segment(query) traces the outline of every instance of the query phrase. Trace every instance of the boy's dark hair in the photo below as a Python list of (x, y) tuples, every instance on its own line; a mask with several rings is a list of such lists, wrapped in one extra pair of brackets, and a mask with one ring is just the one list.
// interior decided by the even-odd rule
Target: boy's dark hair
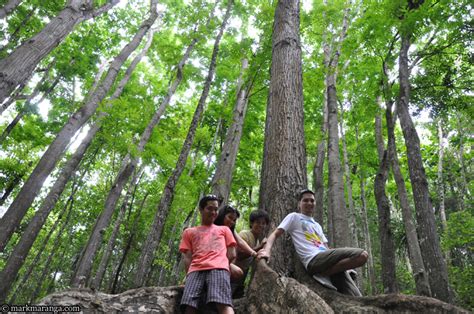
[(308, 193), (313, 195), (314, 197), (315, 193), (312, 190), (308, 189), (304, 189), (300, 191), (298, 197), (298, 201), (301, 201), (303, 197), (303, 195)]
[[(224, 219), (226, 215), (230, 213), (234, 213), (237, 217), (238, 219), (240, 216), (240, 214), (238, 210), (228, 204), (220, 209), (216, 218), (214, 222), (215, 225), (219, 225), (220, 226), (224, 225)], [(234, 232), (235, 226), (231, 228), (231, 231)]]
[(206, 195), (200, 199), (199, 203), (199, 207), (201, 210), (205, 208), (207, 204), (208, 201), (218, 201), (219, 203), (219, 199), (216, 195), (210, 194), (208, 195)]
[(261, 218), (264, 218), (267, 224), (267, 226), (270, 222), (270, 218), (267, 212), (263, 210), (255, 210), (250, 213), (249, 220), (249, 226), (251, 227), (253, 223), (254, 222)]

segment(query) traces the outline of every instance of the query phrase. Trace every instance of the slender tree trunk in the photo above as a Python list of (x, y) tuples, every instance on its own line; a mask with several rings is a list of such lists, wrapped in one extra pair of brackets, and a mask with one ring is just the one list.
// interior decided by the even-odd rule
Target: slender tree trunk
[(0, 221), (0, 252), (4, 249), (13, 232), (18, 225), (41, 188), (44, 181), (54, 168), (56, 164), (59, 160), (71, 138), (79, 129), (90, 118), (106, 95), (113, 83), (121, 67), (128, 57), (138, 46), (146, 32), (147, 32), (157, 17), (157, 13), (155, 8), (148, 20), (144, 21), (130, 43), (126, 45), (112, 63), (105, 77), (100, 84), (88, 98), (83, 107), (73, 114), (69, 120), (50, 145), (17, 196)]
[(137, 211), (136, 216), (133, 223), (130, 231), (130, 235), (128, 239), (124, 248), (122, 256), (118, 264), (115, 272), (115, 276), (113, 276), (113, 281), (111, 281), (109, 292), (113, 294), (117, 293), (119, 279), (122, 268), (124, 264), (129, 251), (132, 245), (137, 229), (140, 216), (147, 198), (149, 194), (147, 193), (144, 197)]
[[(327, 73), (331, 59), (331, 48), (328, 37), (328, 30), (324, 28), (322, 40), (323, 44), (324, 60), (323, 62), (326, 73), (324, 81), (323, 104), (323, 119), (320, 130), (321, 130), (321, 139), (317, 146), (316, 158), (313, 170), (313, 187), (315, 195), (315, 220), (322, 226), (324, 226), (324, 164), (326, 156), (328, 119), (327, 94)], [(333, 238), (332, 232), (332, 228), (327, 228), (329, 240)], [(323, 9), (323, 20), (326, 20), (326, 11)], [(327, 0), (323, 0), (323, 4), (327, 6)], [(328, 220), (332, 222), (329, 216)]]
[[(443, 175), (443, 169), (444, 147), (444, 137), (441, 117), (437, 123), (438, 127), (438, 159), (437, 182), (438, 187), (439, 207), (439, 211), (441, 223), (442, 225), (443, 233), (447, 233), (447, 220), (445, 208), (445, 187)], [(445, 253), (445, 257), (448, 265), (450, 260), (450, 253), (448, 249)]]
[(188, 133), (184, 142), (174, 170), (167, 182), (162, 193), (151, 228), (144, 245), (135, 276), (134, 281), (135, 288), (142, 286), (145, 282), (145, 278), (151, 269), (154, 253), (160, 242), (164, 225), (170, 209), (173, 198), (176, 185), (184, 169), (196, 132), (197, 127), (201, 118), (204, 107), (214, 76), (216, 65), (216, 61), (219, 49), (219, 45), (232, 9), (233, 1), (229, 0), (223, 20), (218, 34), (215, 41), (208, 72), (202, 93), (195, 111), (193, 117)]
[(324, 101), (323, 116), (323, 122), (321, 126), (321, 130), (322, 138), (317, 147), (316, 158), (313, 170), (313, 187), (315, 195), (315, 218), (318, 223), (322, 226), (324, 225), (324, 162), (326, 157), (327, 135), (327, 106), (326, 101)]
[(457, 119), (457, 124), (459, 140), (459, 147), (458, 156), (461, 167), (461, 189), (460, 206), (461, 210), (465, 210), (466, 206), (465, 205), (466, 198), (469, 202), (471, 199), (470, 191), (468, 188), (467, 179), (466, 172), (467, 174), (464, 158), (464, 133), (461, 121), (461, 116), (458, 112), (456, 115)]
[(388, 155), (385, 150), (384, 155), (374, 182), (374, 191), (378, 210), (379, 232), (381, 251), (382, 281), (384, 289), (384, 293), (398, 293), (398, 287), (396, 279), (395, 247), (390, 224), (390, 207), (389, 200), (385, 192), (385, 186), (388, 175), (389, 165)]
[(428, 275), (432, 296), (446, 302), (452, 302), (452, 297), (450, 291), (447, 272), (447, 267), (442, 254), (438, 235), (436, 229), (435, 219), (431, 202), (429, 195), (428, 185), (421, 155), (419, 138), (415, 127), (410, 115), (408, 108), (410, 96), (410, 88), (408, 64), (408, 50), (410, 46), (410, 36), (403, 33), (399, 61), (399, 71), (400, 89), (398, 114), (404, 137), (407, 150), (407, 157), (416, 211), (418, 226), (418, 232), (421, 250)]
[[(302, 86), (302, 76), (299, 5), (299, 1), (280, 0), (277, 5), (274, 18), (272, 41), (272, 61), (270, 75), (270, 85), (267, 105), (263, 161), (261, 177), (259, 208), (268, 211), (275, 223), (282, 220), (285, 216), (296, 208), (298, 191), (307, 187), (306, 164)], [(292, 246), (288, 238), (284, 240), (276, 242), (272, 251), (272, 268), (285, 273), (292, 272), (293, 258), (287, 249)]]
[(349, 208), (349, 212), (350, 218), (349, 216), (351, 239), (351, 246), (355, 247), (359, 247), (358, 235), (356, 221), (356, 212), (354, 204), (352, 189), (352, 185), (350, 176), (351, 176), (348, 157), (346, 141), (343, 122), (344, 120), (344, 110), (341, 103), (340, 109), (341, 113), (340, 130), (341, 138), (343, 146), (344, 170), (345, 180), (347, 191), (347, 196)]
[(9, 1), (5, 3), (3, 7), (0, 8), (0, 19), (2, 19), (4, 18), (14, 10), (20, 4), (22, 0), (9, 0)]
[(408, 244), (409, 255), (416, 286), (416, 291), (418, 295), (430, 296), (431, 294), (427, 276), (424, 265), (415, 226), (411, 207), (409, 203), (404, 176), (402, 175), (398, 160), (396, 145), (394, 127), (395, 129), (395, 119), (392, 115), (392, 105), (391, 101), (386, 101), (386, 115), (388, 139), (388, 143), (389, 157), (397, 188), (404, 226)]
[(15, 49), (11, 54), (0, 61), (0, 104), (6, 99), (18, 85), (24, 83), (34, 70), (38, 63), (56, 47), (74, 28), (78, 23), (105, 12), (115, 5), (119, 1), (111, 0), (101, 7), (94, 10), (92, 0), (69, 0), (64, 9), (43, 28), (40, 32), (29, 39), (24, 41), (22, 45)]
[(330, 78), (328, 80), (328, 139), (328, 156), (329, 184), (328, 196), (329, 202), (328, 211), (332, 211), (332, 224), (334, 237), (330, 246), (342, 247), (346, 247), (350, 246), (350, 237), (348, 215), (344, 199), (344, 188), (340, 158), (337, 113), (337, 99), (335, 82)]
[(111, 254), (115, 247), (115, 243), (117, 236), (119, 232), (120, 226), (125, 215), (126, 210), (128, 207), (129, 199), (131, 195), (137, 184), (138, 180), (141, 176), (140, 171), (135, 171), (135, 174), (131, 181), (127, 192), (125, 196), (117, 218), (115, 222), (113, 230), (106, 247), (104, 251), (97, 271), (92, 284), (92, 289), (100, 290), (102, 282)]
[(362, 227), (364, 235), (364, 247), (368, 254), (368, 261), (365, 267), (367, 267), (367, 271), (369, 282), (370, 292), (371, 296), (377, 294), (377, 286), (376, 282), (374, 260), (372, 250), (371, 236), (370, 236), (368, 219), (367, 214), (366, 200), (365, 193), (365, 179), (361, 173), (360, 180), (360, 189), (361, 209), (360, 207), (361, 212), (360, 214), (362, 222)]
[(227, 204), (229, 198), (234, 167), (239, 147), (248, 103), (247, 92), (246, 88), (242, 86), (243, 76), (248, 66), (248, 62), (247, 59), (243, 59), (240, 75), (237, 84), (237, 97), (234, 108), (233, 113), (232, 123), (227, 131), (226, 138), (222, 150), (221, 155), (211, 182), (211, 192), (221, 198), (223, 204)]
[[(384, 150), (384, 143), (382, 127), (382, 119), (381, 114), (377, 113), (375, 117), (375, 133), (377, 148), (378, 158), (379, 162), (381, 162), (383, 158)], [(381, 107), (381, 95), (377, 96), (377, 104)]]
[(328, 117), (328, 172), (329, 176), (328, 183), (328, 199), (329, 203), (328, 210), (331, 214), (328, 216), (332, 217), (332, 231), (329, 233), (333, 235), (331, 246), (345, 247), (350, 246), (350, 237), (348, 215), (344, 198), (344, 185), (343, 181), (339, 149), (338, 121), (337, 112), (337, 104), (336, 81), (338, 63), (342, 45), (345, 38), (348, 26), (349, 12), (348, 5), (345, 9), (339, 41), (329, 64), (327, 75), (327, 95)]
[[(390, 222), (392, 205), (386, 193), (386, 182), (389, 174), (390, 158), (390, 154), (385, 150), (382, 132), (382, 125), (380, 117), (377, 112), (375, 122), (375, 130), (378, 156), (383, 158), (379, 159), (380, 165), (374, 183), (374, 192), (376, 200), (378, 213), (378, 228), (380, 241), (383, 293), (398, 293), (398, 286), (396, 278), (396, 264), (395, 247)], [(380, 106), (381, 97), (377, 96), (377, 102)], [(390, 108), (390, 103), (386, 105)]]
[[(167, 245), (168, 249), (168, 254), (167, 263), (169, 266), (172, 262), (175, 254), (177, 252), (179, 253), (178, 247), (174, 245), (175, 236), (176, 234), (181, 235), (179, 234), (181, 233), (177, 232), (178, 222), (176, 222), (173, 226), (171, 230)], [(169, 271), (167, 267), (162, 266), (160, 270), (159, 276), (157, 282), (158, 282), (158, 286), (166, 286), (167, 284), (167, 280), (170, 276)]]

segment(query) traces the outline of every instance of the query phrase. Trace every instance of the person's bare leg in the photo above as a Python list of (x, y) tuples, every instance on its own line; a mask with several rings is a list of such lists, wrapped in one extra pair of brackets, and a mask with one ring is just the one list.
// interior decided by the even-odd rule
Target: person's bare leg
[(344, 258), (334, 265), (329, 268), (324, 272), (321, 274), (325, 275), (329, 276), (349, 269), (353, 269), (361, 266), (365, 264), (367, 260), (368, 256), (368, 253), (364, 250), (361, 254), (355, 257)]
[(186, 305), (185, 314), (192, 314), (197, 313), (197, 309), (193, 307), (188, 305), (187, 307)]
[(234, 314), (234, 311), (232, 307), (226, 304), (216, 303), (216, 308), (217, 306), (218, 313), (223, 314)]
[(244, 274), (241, 268), (232, 263), (230, 265), (230, 277), (232, 280), (236, 280), (242, 278)]

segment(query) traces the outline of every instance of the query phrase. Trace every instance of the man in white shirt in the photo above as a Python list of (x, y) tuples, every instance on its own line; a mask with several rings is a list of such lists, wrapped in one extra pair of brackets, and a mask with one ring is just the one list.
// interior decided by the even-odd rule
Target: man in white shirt
[(275, 240), (287, 231), (290, 235), (297, 253), (301, 261), (308, 272), (311, 275), (320, 283), (330, 288), (335, 288), (342, 293), (357, 296), (361, 296), (360, 291), (346, 271), (352, 269), (362, 266), (366, 263), (368, 256), (367, 252), (358, 248), (340, 248), (330, 249), (327, 244), (327, 240), (323, 232), (321, 227), (312, 217), (315, 205), (314, 193), (310, 190), (304, 190), (300, 192), (298, 206), (300, 213), (295, 212), (288, 214), (268, 238), (265, 247), (258, 252), (258, 257), (261, 258), (269, 259), (272, 246)]

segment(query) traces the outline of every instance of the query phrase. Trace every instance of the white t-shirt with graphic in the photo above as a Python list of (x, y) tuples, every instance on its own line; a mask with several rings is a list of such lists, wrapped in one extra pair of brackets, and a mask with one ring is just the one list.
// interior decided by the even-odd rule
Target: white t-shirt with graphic
[(290, 234), (296, 251), (305, 267), (306, 268), (310, 261), (320, 252), (327, 250), (327, 247), (323, 244), (328, 242), (322, 230), (322, 228), (313, 218), (300, 213), (293, 212), (287, 215), (280, 224), (278, 228), (282, 229)]

